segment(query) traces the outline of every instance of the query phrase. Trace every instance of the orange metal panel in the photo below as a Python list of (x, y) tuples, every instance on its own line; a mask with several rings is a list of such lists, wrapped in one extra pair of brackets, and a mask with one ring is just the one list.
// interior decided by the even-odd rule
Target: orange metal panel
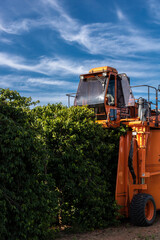
[(116, 198), (118, 204), (122, 206), (121, 210), (120, 210), (123, 215), (128, 216), (129, 212), (128, 213), (128, 208), (134, 194), (140, 193), (147, 193), (153, 196), (156, 204), (156, 208), (160, 210), (160, 128), (151, 128), (151, 125), (144, 122), (131, 120), (132, 122), (128, 121), (128, 125), (133, 129), (131, 130), (135, 132), (133, 139), (133, 154), (132, 163), (133, 167), (136, 177), (136, 184), (133, 184), (133, 179), (128, 167), (128, 159), (130, 148), (130, 144), (132, 136), (131, 131), (128, 131), (126, 136), (121, 137), (120, 141), (119, 154), (118, 166), (117, 173)]
[(115, 197), (116, 200), (118, 205), (119, 205), (122, 207), (120, 211), (121, 211), (121, 214), (128, 216), (128, 158), (130, 147), (131, 137), (131, 132), (127, 132), (126, 136), (121, 136), (120, 140), (119, 149), (119, 156), (117, 172), (117, 173), (116, 192)]
[(148, 140), (147, 148), (146, 161), (146, 172), (149, 173), (150, 177), (147, 177), (146, 175), (145, 181), (148, 187), (147, 191), (144, 191), (147, 193), (152, 195), (155, 201), (157, 210), (158, 209), (160, 209), (160, 167), (160, 129), (152, 129), (150, 132), (150, 134)]

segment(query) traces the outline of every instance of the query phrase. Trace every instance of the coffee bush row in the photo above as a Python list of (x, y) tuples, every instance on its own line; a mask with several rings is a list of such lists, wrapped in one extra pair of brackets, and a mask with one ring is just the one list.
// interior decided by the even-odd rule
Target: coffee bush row
[(53, 239), (57, 227), (65, 226), (74, 229), (88, 229), (103, 228), (116, 222), (117, 208), (114, 199), (119, 137), (126, 130), (122, 129), (105, 129), (95, 122), (94, 114), (92, 110), (85, 107), (74, 107), (68, 108), (59, 104), (48, 104), (47, 106), (29, 107), (33, 104), (30, 98), (22, 97), (15, 91), (11, 91), (8, 89), (1, 89), (0, 94), (0, 204), (1, 208), (0, 217), (0, 239), (18, 240), (21, 239), (33, 240), (40, 239)]

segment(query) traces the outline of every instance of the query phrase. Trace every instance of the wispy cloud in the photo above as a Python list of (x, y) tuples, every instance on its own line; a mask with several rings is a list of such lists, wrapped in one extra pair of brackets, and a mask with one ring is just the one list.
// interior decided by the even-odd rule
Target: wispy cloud
[(76, 62), (66, 58), (66, 59), (58, 57), (56, 58), (50, 58), (44, 57), (38, 60), (31, 61), (22, 57), (5, 53), (0, 53), (0, 66), (7, 67), (11, 68), (16, 70), (23, 71), (35, 72), (47, 75), (52, 75), (53, 73), (54, 77), (56, 74), (63, 75), (67, 75), (71, 74), (72, 75), (76, 75), (81, 73), (85, 71), (85, 69), (83, 65), (82, 64), (78, 65), (78, 61), (76, 64)]
[(71, 89), (72, 90), (77, 89), (78, 82), (74, 81), (75, 82), (70, 81), (56, 80), (51, 79), (53, 78), (47, 78), (41, 77), (31, 78), (27, 76), (29, 75), (14, 75), (8, 74), (10, 75), (0, 75), (0, 84), (1, 88), (12, 88), (25, 91), (29, 90), (31, 92), (41, 88), (46, 89), (44, 88), (56, 87), (56, 89), (60, 89), (59, 88), (67, 90)]
[[(110, 22), (102, 23), (82, 24), (78, 21), (70, 16), (59, 3), (55, 0), (46, 0), (48, 1), (41, 0), (45, 6), (52, 6), (52, 8), (58, 12), (59, 16), (55, 22), (55, 18), (48, 19), (48, 25), (55, 30), (59, 32), (61, 36), (64, 40), (72, 43), (76, 43), (83, 47), (84, 50), (91, 54), (95, 54), (113, 56), (121, 56), (126, 54), (130, 54), (134, 55), (138, 53), (140, 54), (143, 52), (155, 52), (160, 50), (160, 43), (158, 38), (151, 37), (148, 32), (143, 31), (130, 23), (127, 18), (123, 13), (120, 8), (117, 8), (116, 14), (117, 14), (119, 20), (125, 20), (125, 24), (118, 21), (116, 25)], [(156, 1), (154, 0), (148, 0), (151, 1)]]
[(0, 42), (5, 44), (10, 45), (14, 42), (13, 41), (6, 38), (0, 38)]
[[(62, 39), (66, 42), (81, 46), (81, 48), (91, 54), (112, 56), (116, 57), (128, 55), (133, 56), (141, 55), (142, 53), (155, 52), (160, 51), (160, 43), (159, 39), (152, 36), (147, 32), (138, 28), (132, 24), (130, 22), (119, 7), (115, 10), (115, 16), (117, 15), (119, 21), (115, 24), (109, 22), (99, 23), (83, 24), (75, 18), (72, 18), (62, 5), (56, 0), (41, 0), (41, 4), (37, 8), (37, 18), (35, 19), (30, 18), (26, 19), (19, 19), (15, 21), (8, 23), (4, 23), (1, 19), (0, 24), (0, 31), (10, 34), (19, 34), (23, 32), (29, 32), (33, 28), (48, 28), (59, 33)], [(155, 12), (154, 16), (160, 19), (159, 14), (158, 5), (156, 0), (148, 0), (151, 8), (153, 12)], [(123, 20), (126, 20), (124, 25)]]
[[(76, 92), (79, 80), (78, 75), (83, 73), (87, 73), (89, 69), (93, 67), (109, 65), (117, 68), (118, 72), (126, 72), (129, 77), (131, 77), (131, 85), (149, 84), (153, 85), (157, 87), (159, 81), (160, 70), (157, 71), (157, 65), (152, 64), (147, 62), (135, 62), (131, 60), (116, 60), (109, 58), (102, 60), (92, 59), (94, 60), (77, 61), (76, 63), (74, 59), (61, 58), (53, 59), (48, 58), (48, 62), (41, 58), (39, 63), (33, 63), (32, 66), (27, 64), (27, 61), (23, 58), (17, 57), (12, 55), (8, 55), (8, 57), (11, 61), (16, 60), (16, 63), (8, 64), (13, 67), (17, 70), (20, 69), (17, 73), (19, 72), (20, 75), (16, 75), (10, 74), (11, 75), (0, 76), (1, 87), (15, 89), (20, 92), (27, 96), (32, 96), (33, 100), (40, 100), (42, 104), (61, 102), (64, 104), (67, 104), (67, 98), (64, 93), (71, 92)], [(29, 77), (31, 70), (35, 70), (39, 75), (39, 77)], [(46, 74), (50, 74), (50, 76), (45, 76), (40, 72), (45, 72)], [(63, 78), (66, 79), (66, 77), (72, 79), (68, 81), (64, 81)], [(59, 65), (64, 67), (57, 68)], [(25, 70), (24, 76), (22, 70)], [(48, 90), (52, 92), (53, 93), (48, 93)], [(68, 66), (70, 67), (68, 72)], [(137, 94), (139, 92), (134, 92)], [(160, 64), (159, 67), (158, 69), (160, 69)], [(44, 65), (42, 62), (44, 61)], [(54, 63), (55, 65), (53, 69)]]
[(0, 32), (10, 34), (20, 34), (24, 32), (28, 32), (31, 30), (29, 29), (38, 28), (44, 28), (47, 24), (46, 19), (45, 19), (41, 16), (37, 19), (23, 19), (23, 18), (16, 21), (11, 21), (13, 22), (6, 23), (1, 20), (0, 21)]
[(52, 104), (53, 103), (60, 103), (60, 102), (65, 105), (67, 105), (67, 96), (63, 93), (58, 92), (54, 94), (53, 93), (51, 94), (44, 93), (42, 96), (42, 94), (40, 95), (36, 95), (31, 99), (34, 101), (40, 100), (38, 101), (40, 101), (40, 105), (39, 103), (40, 106), (43, 102), (43, 105), (47, 105), (48, 103)]
[(151, 16), (155, 23), (160, 24), (160, 5), (158, 0), (147, 0), (149, 6), (148, 8), (150, 12)]
[(122, 11), (120, 11), (122, 10), (118, 8), (117, 11), (117, 15), (119, 20), (126, 20), (126, 18)]
[[(17, 70), (30, 71), (36, 72), (40, 72), (40, 69), (39, 70), (39, 71), (35, 69), (38, 67), (37, 66), (33, 66), (25, 63), (25, 59), (22, 57), (20, 57), (18, 56), (5, 53), (0, 53), (0, 66), (2, 66), (12, 68)], [(43, 73), (42, 71), (41, 73)]]
[(57, 0), (42, 0), (40, 1), (44, 4), (43, 5), (48, 7), (48, 6), (52, 8), (54, 10), (55, 10), (60, 14), (61, 18), (63, 18), (69, 22), (73, 24), (74, 23), (75, 25), (76, 21), (77, 20), (73, 20), (67, 13), (64, 9), (58, 2)]
[(49, 77), (28, 78), (27, 81), (33, 84), (42, 84), (59, 86), (62, 85), (70, 84), (70, 82), (66, 82), (62, 80), (64, 76), (66, 77), (77, 76), (83, 73), (87, 73), (91, 67), (110, 65), (117, 68), (118, 72), (126, 72), (130, 77), (141, 78), (143, 79), (153, 77), (159, 77), (160, 71), (160, 65), (145, 61), (145, 59), (139, 61), (129, 60), (117, 60), (110, 58), (105, 58), (100, 60), (94, 58), (91, 60), (85, 60), (70, 58), (64, 56), (60, 57), (52, 58), (47, 57), (36, 60), (28, 61), (30, 60), (25, 58), (14, 55), (4, 53), (0, 53), (0, 67), (6, 67), (14, 69), (20, 72), (24, 71), (25, 72), (34, 72), (39, 74), (48, 76)]
[(69, 75), (67, 74), (75, 75), (79, 74), (85, 70), (84, 66), (81, 64), (77, 64), (79, 63), (72, 60), (69, 58), (55, 57), (57, 58), (49, 58), (45, 57), (41, 59), (39, 64), (35, 68), (41, 70), (47, 74), (48, 72), (51, 76), (51, 74), (59, 73), (61, 75)]
[[(1, 87), (15, 87), (19, 90), (24, 90), (36, 93), (35, 98), (41, 97), (42, 101), (46, 101), (53, 100), (53, 96), (47, 96), (37, 95), (38, 89), (47, 89), (51, 88), (59, 94), (63, 87), (64, 90), (76, 89), (78, 81), (78, 74), (87, 73), (89, 69), (93, 67), (109, 65), (115, 67), (120, 72), (125, 72), (138, 84), (146, 83), (150, 78), (152, 83), (157, 87), (160, 71), (160, 64), (150, 56), (148, 60), (145, 55), (149, 53), (157, 54), (160, 50), (160, 43), (159, 38), (150, 34), (150, 31), (143, 29), (139, 29), (139, 26), (133, 25), (125, 12), (117, 5), (114, 10), (115, 18), (115, 22), (103, 22), (83, 23), (79, 20), (71, 16), (64, 6), (61, 1), (55, 0), (41, 0), (37, 7), (37, 1), (32, 1), (36, 10), (36, 18), (33, 13), (35, 10), (31, 9), (31, 13), (24, 17), (20, 14), (16, 19), (11, 17), (8, 21), (0, 18), (0, 41), (8, 45), (12, 43), (13, 39), (20, 38), (19, 36), (25, 34), (29, 36), (31, 30), (47, 29), (51, 34), (56, 32), (55, 36), (62, 39), (65, 43), (84, 51), (92, 55), (92, 60), (89, 60), (90, 56), (86, 54), (76, 58), (66, 55), (60, 56), (50, 52), (49, 56), (45, 55), (41, 58), (41, 51), (38, 58), (26, 57), (23, 56), (23, 51), (19, 54), (11, 54), (9, 52), (0, 52), (0, 69), (11, 69), (14, 74), (11, 76), (1, 76)], [(156, 21), (160, 20), (159, 12), (160, 8), (156, 0), (147, 0), (150, 5), (150, 10)], [(64, 97), (56, 95), (54, 101)], [(13, 75), (17, 74), (18, 82), (16, 86), (16, 80)], [(39, 41), (39, 39), (34, 38), (34, 41)], [(71, 81), (75, 81), (74, 85)], [(46, 46), (45, 38), (44, 43)]]
[(43, 86), (41, 85), (55, 86), (59, 88), (62, 88), (67, 90), (68, 89), (75, 89), (76, 91), (77, 87), (77, 83), (76, 82), (72, 82), (59, 80), (53, 80), (49, 78), (29, 78), (27, 81), (27, 83), (37, 86), (37, 85), (40, 86), (40, 85)]
[(154, 39), (150, 37), (140, 35), (136, 35), (130, 32), (130, 30), (124, 28), (124, 26), (118, 25), (120, 26), (115, 26), (111, 24), (91, 24), (93, 25), (88, 25), (82, 26), (80, 31), (81, 32), (76, 35), (68, 34), (68, 32), (64, 34), (63, 35), (63, 36), (66, 40), (75, 41), (85, 47), (90, 53), (94, 54), (114, 56), (120, 56), (124, 57), (125, 54), (131, 54), (133, 55), (137, 53), (148, 52), (155, 52), (159, 50), (160, 50), (160, 44), (159, 39)]

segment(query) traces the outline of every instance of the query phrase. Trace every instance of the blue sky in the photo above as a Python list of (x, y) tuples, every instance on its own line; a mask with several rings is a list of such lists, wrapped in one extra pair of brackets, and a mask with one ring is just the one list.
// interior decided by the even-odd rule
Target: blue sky
[[(125, 72), (131, 79), (131, 85), (144, 84), (149, 84), (157, 87), (160, 82), (160, 4), (158, 0), (111, 0), (51, 0), (1, 0), (0, 9), (0, 87), (16, 90), (24, 96), (31, 96), (33, 100), (40, 100), (41, 104), (61, 102), (67, 105), (67, 98), (65, 94), (71, 92), (75, 92), (77, 88), (80, 74), (88, 72), (90, 68), (102, 66), (111, 66), (116, 68), (120, 73)], [(136, 89), (135, 96), (141, 91)]]

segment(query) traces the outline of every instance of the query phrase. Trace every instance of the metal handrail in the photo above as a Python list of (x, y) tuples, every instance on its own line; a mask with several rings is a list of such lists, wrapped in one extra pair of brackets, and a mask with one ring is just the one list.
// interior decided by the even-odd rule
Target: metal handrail
[[(158, 99), (158, 92), (160, 92), (160, 88), (158, 85), (158, 89), (155, 87), (148, 85), (138, 85), (134, 86), (131, 86), (131, 88), (142, 87), (147, 87), (148, 89), (148, 102), (147, 103), (157, 106), (156, 107), (155, 111), (156, 109), (156, 121), (158, 124), (158, 117), (159, 113), (158, 108), (158, 104), (160, 101)], [(154, 89), (156, 91), (156, 95), (155, 100), (156, 100), (156, 104), (152, 102), (150, 102), (150, 88)]]
[(69, 93), (65, 95), (68, 97), (68, 107), (70, 107), (70, 99), (71, 97), (75, 98), (76, 97), (76, 93)]

